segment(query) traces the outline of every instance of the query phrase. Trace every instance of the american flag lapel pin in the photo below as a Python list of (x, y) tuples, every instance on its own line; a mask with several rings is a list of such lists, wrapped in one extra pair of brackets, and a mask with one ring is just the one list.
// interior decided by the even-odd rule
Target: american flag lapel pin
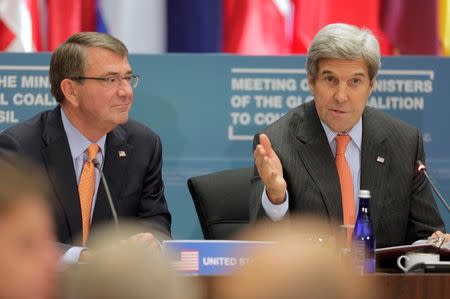
[(378, 156), (377, 158), (377, 162), (384, 164), (385, 160), (384, 157)]
[(118, 153), (119, 158), (123, 158), (126, 157), (126, 152), (122, 150), (119, 150)]

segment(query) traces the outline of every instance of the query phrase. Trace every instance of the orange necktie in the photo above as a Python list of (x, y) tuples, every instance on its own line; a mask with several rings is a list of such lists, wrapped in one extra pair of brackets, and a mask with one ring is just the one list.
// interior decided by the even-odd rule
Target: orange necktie
[(92, 161), (95, 159), (99, 149), (98, 145), (93, 143), (88, 147), (87, 152), (88, 159), (85, 163), (81, 174), (80, 181), (78, 189), (80, 198), (80, 203), (82, 218), (82, 234), (83, 246), (86, 246), (89, 235), (91, 212), (92, 202), (95, 190), (95, 167)]
[(349, 135), (338, 135), (335, 137), (336, 143), (336, 155), (335, 160), (340, 182), (341, 190), (342, 203), (344, 220), (344, 225), (355, 225), (355, 207), (353, 191), (353, 187), (352, 176), (350, 168), (348, 163), (345, 157), (345, 152), (348, 144), (351, 138)]

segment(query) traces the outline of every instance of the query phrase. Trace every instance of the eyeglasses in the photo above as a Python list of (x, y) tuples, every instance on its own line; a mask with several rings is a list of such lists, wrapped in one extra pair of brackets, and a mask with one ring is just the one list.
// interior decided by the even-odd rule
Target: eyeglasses
[(102, 81), (105, 86), (109, 88), (115, 88), (119, 87), (121, 81), (124, 80), (133, 88), (136, 88), (139, 82), (139, 75), (131, 74), (130, 74), (122, 76), (120, 75), (112, 75), (104, 77), (84, 77), (82, 76), (70, 78), (72, 80), (80, 81), (85, 80), (95, 80)]

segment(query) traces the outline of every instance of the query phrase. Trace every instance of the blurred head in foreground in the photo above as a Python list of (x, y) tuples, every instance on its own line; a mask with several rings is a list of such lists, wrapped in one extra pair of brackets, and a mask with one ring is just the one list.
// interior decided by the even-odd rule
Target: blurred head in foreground
[(58, 263), (59, 254), (56, 246), (52, 221), (48, 200), (48, 186), (44, 176), (32, 163), (19, 160), (17, 156), (0, 157), (0, 298), (54, 298), (57, 283)]
[(97, 231), (90, 241), (91, 247), (95, 253), (88, 259), (86, 264), (76, 265), (66, 273), (64, 281), (64, 295), (66, 299), (77, 298), (89, 299), (100, 298), (128, 298), (189, 299), (199, 298), (196, 287), (187, 280), (177, 277), (174, 271), (170, 268), (169, 263), (161, 251), (150, 248), (143, 243), (126, 241), (119, 241), (124, 236), (129, 236), (139, 230), (139, 226), (133, 225), (129, 223), (121, 222), (120, 233), (116, 233), (111, 227)]
[(276, 224), (262, 222), (240, 234), (239, 239), (272, 241), (280, 243), (269, 246), (264, 246), (251, 253), (252, 261), (234, 275), (217, 283), (213, 288), (215, 297), (220, 299), (233, 298), (312, 298), (316, 299), (327, 298), (370, 298), (370, 286), (364, 281), (354, 275), (344, 265), (337, 249), (341, 247), (334, 237), (335, 233), (330, 226), (316, 219), (295, 219), (291, 216), (290, 221)]

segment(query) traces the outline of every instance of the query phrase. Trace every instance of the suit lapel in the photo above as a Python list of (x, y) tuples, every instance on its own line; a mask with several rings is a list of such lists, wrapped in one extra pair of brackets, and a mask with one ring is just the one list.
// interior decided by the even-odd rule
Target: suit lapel
[(298, 142), (298, 150), (299, 156), (305, 166), (306, 170), (320, 190), (325, 205), (328, 213), (329, 217), (342, 222), (342, 207), (339, 181), (333, 155), (325, 133), (322, 127), (313, 102), (309, 104), (305, 105), (305, 117), (296, 117), (293, 119), (303, 119), (302, 125), (291, 126)]
[(44, 161), (48, 172), (49, 178), (53, 185), (57, 195), (57, 199), (62, 207), (66, 217), (69, 228), (71, 233), (81, 231), (81, 213), (78, 193), (77, 184), (73, 162), (67, 138), (62, 124), (60, 108), (59, 106), (47, 115), (49, 116), (45, 121), (42, 137), (47, 146), (42, 151)]
[(381, 218), (376, 215), (383, 215), (383, 201), (385, 194), (384, 190), (387, 183), (388, 171), (391, 158), (387, 148), (386, 135), (383, 131), (383, 126), (379, 124), (373, 114), (374, 112), (369, 108), (366, 109), (363, 115), (363, 128), (361, 162), (361, 179), (360, 188), (361, 190), (365, 189), (370, 190), (372, 199), (370, 205), (373, 223), (375, 230), (377, 225), (376, 221)]
[[(105, 158), (103, 170), (111, 195), (115, 207), (118, 207), (118, 201), (126, 179), (125, 175), (129, 157), (132, 153), (132, 146), (127, 143), (128, 135), (124, 129), (120, 126), (111, 131), (107, 136), (105, 150)], [(97, 194), (97, 196), (92, 223), (94, 224), (99, 221), (102, 221), (106, 219), (111, 219), (112, 215), (103, 182), (100, 182)]]

